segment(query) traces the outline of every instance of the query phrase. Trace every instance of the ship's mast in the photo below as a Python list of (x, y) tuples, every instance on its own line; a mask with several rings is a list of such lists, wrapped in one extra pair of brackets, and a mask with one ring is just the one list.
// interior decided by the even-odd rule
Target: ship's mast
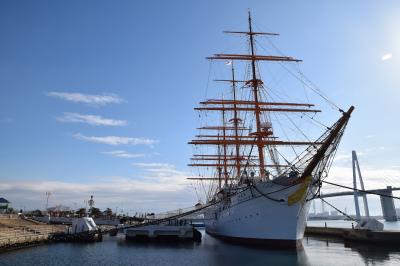
[[(225, 143), (223, 145), (223, 155), (224, 173), (224, 184), (225, 188), (227, 186), (228, 176), (227, 159), (227, 144)], [(223, 140), (225, 141), (226, 139), (226, 134), (225, 123), (226, 125), (225, 116), (225, 110), (222, 110), (222, 121), (223, 127), (222, 131), (223, 135)]]
[(254, 110), (256, 123), (256, 127), (257, 131), (256, 133), (258, 152), (259, 157), (260, 175), (262, 178), (265, 176), (264, 161), (264, 146), (262, 143), (263, 138), (261, 130), (261, 126), (260, 115), (261, 114), (258, 97), (258, 81), (256, 75), (256, 66), (254, 46), (254, 41), (252, 28), (251, 15), (250, 10), (248, 14), (249, 31), (249, 35), (251, 54), (252, 78), (252, 82), (254, 98)]
[(234, 63), (235, 62), (231, 61), (232, 77), (232, 88), (233, 102), (234, 102), (233, 106), (234, 110), (234, 115), (233, 122), (235, 130), (234, 129), (235, 134), (235, 138), (236, 142), (235, 146), (236, 154), (236, 169), (237, 177), (240, 177), (240, 170), (241, 172), (240, 165), (240, 153), (239, 136), (239, 132), (238, 128), (240, 119), (239, 120), (237, 112), (236, 95), (236, 85), (235, 76)]
[[(222, 170), (221, 166), (219, 166), (217, 167), (218, 181), (218, 187), (220, 191), (221, 189), (222, 171)], [(222, 146), (218, 145), (218, 152), (217, 156), (218, 160), (218, 164), (221, 165), (222, 162), (221, 161), (221, 147)], [(218, 140), (219, 138), (219, 133), (218, 135)]]
[[(195, 162), (187, 165), (191, 166), (202, 167), (216, 167), (218, 174), (218, 181), (224, 179), (226, 185), (229, 180), (234, 180), (240, 178), (241, 171), (245, 167), (249, 167), (249, 160), (252, 159), (251, 166), (259, 168), (259, 174), (262, 179), (268, 179), (266, 172), (266, 167), (276, 168), (279, 175), (281, 168), (286, 168), (291, 166), (288, 164), (280, 165), (272, 150), (275, 146), (288, 145), (293, 146), (308, 145), (321, 145), (322, 143), (306, 141), (280, 140), (274, 134), (270, 125), (264, 126), (263, 123), (269, 121), (261, 121), (263, 113), (281, 112), (286, 113), (318, 113), (320, 110), (311, 109), (315, 105), (308, 103), (278, 102), (262, 101), (260, 93), (263, 83), (260, 78), (257, 78), (257, 61), (283, 62), (300, 62), (301, 60), (286, 56), (264, 55), (256, 54), (255, 36), (261, 35), (268, 36), (276, 36), (276, 33), (260, 32), (253, 31), (251, 15), (249, 11), (248, 18), (248, 31), (226, 31), (224, 33), (245, 35), (249, 36), (249, 54), (215, 54), (206, 58), (210, 60), (229, 60), (232, 65), (231, 70), (232, 78), (227, 80), (225, 79), (214, 81), (219, 81), (230, 82), (232, 87), (232, 99), (209, 99), (200, 103), (200, 107), (193, 108), (199, 111), (212, 111), (221, 112), (222, 118), (222, 125), (209, 125), (198, 128), (202, 132), (207, 131), (196, 136), (196, 139), (189, 142), (189, 144), (198, 145), (216, 145), (218, 149), (217, 154), (195, 154), (191, 160)], [(233, 64), (235, 60), (250, 62), (251, 66), (250, 80), (235, 80), (235, 69)], [(242, 83), (251, 88), (252, 99), (238, 99), (236, 89), (237, 83)], [(251, 112), (254, 116), (255, 132), (251, 132), (251, 127), (244, 126), (243, 122), (239, 116), (239, 112)], [(256, 146), (259, 154), (254, 154), (240, 155), (240, 148), (243, 147), (247, 151), (252, 150)], [(266, 164), (265, 153), (265, 147), (267, 147), (271, 154), (272, 164)], [(228, 169), (232, 167), (236, 169), (236, 175), (229, 176)], [(233, 155), (228, 155), (229, 146), (234, 146)], [(214, 180), (217, 178), (200, 178), (200, 180)], [(227, 125), (228, 122), (234, 122), (231, 126)], [(234, 115), (230, 120), (227, 115)], [(216, 130), (218, 134), (209, 133)]]

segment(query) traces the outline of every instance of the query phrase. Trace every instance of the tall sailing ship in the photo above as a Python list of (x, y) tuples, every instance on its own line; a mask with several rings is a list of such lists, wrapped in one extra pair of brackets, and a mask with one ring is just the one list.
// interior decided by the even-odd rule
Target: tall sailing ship
[[(327, 175), (339, 143), (354, 107), (344, 111), (339, 108), (340, 117), (332, 126), (326, 126), (317, 120), (316, 115), (322, 111), (315, 109), (315, 105), (308, 102), (297, 102), (275, 101), (286, 98), (277, 91), (274, 95), (271, 87), (262, 80), (261, 71), (265, 69), (261, 66), (261, 62), (272, 62), (290, 71), (286, 64), (301, 61), (292, 57), (281, 55), (261, 55), (257, 52), (258, 46), (257, 38), (262, 37), (268, 38), (279, 34), (253, 31), (254, 24), (249, 11), (248, 22), (248, 31), (226, 31), (226, 33), (244, 36), (248, 45), (246, 54), (216, 54), (207, 58), (212, 61), (221, 60), (226, 63), (230, 78), (215, 80), (229, 85), (229, 91), (219, 98), (200, 102), (200, 106), (195, 108), (202, 115), (214, 118), (214, 124), (206, 124), (198, 129), (200, 133), (189, 144), (194, 145), (195, 153), (189, 166), (206, 169), (199, 173), (200, 177), (188, 178), (202, 184), (208, 182), (207, 207), (205, 211), (205, 224), (207, 233), (222, 238), (235, 241), (259, 244), (269, 244), (278, 241), (280, 245), (294, 246), (303, 238), (310, 201), (318, 195), (322, 181)], [(312, 140), (296, 122), (306, 120), (324, 129)], [(288, 139), (285, 130), (298, 131), (303, 138), (298, 140)], [(308, 86), (325, 100), (329, 101), (319, 90), (311, 87), (309, 82), (303, 82), (300, 76), (303, 85)], [(236, 79), (238, 65), (243, 66), (243, 79)], [(298, 118), (292, 119), (292, 114)]]

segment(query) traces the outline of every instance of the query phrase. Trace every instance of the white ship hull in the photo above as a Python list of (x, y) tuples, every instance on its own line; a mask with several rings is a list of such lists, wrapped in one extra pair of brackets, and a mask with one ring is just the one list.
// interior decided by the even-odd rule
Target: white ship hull
[[(269, 182), (262, 182), (257, 185), (256, 189), (247, 189), (230, 197), (230, 202), (221, 202), (209, 208), (205, 213), (205, 224), (207, 233), (223, 238), (235, 241), (246, 242), (257, 244), (266, 244), (276, 242), (289, 246), (296, 245), (298, 241), (302, 239), (305, 231), (307, 215), (309, 210), (310, 202), (302, 200), (290, 206), (288, 204), (288, 196), (292, 194), (299, 189), (300, 184), (269, 195), (272, 191), (277, 191), (285, 187)], [(267, 196), (262, 196), (260, 192)], [(275, 200), (280, 200), (280, 202), (274, 201)]]

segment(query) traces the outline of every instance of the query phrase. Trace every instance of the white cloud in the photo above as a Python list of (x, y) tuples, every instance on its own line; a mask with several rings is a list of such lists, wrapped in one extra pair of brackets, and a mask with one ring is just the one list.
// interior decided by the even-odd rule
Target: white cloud
[(382, 61), (385, 61), (391, 59), (393, 55), (391, 53), (388, 53), (384, 54), (381, 58)]
[(340, 153), (342, 154), (337, 154), (334, 159), (335, 162), (344, 162), (342, 161), (346, 162), (350, 161), (352, 157), (351, 153)]
[(122, 99), (116, 95), (114, 94), (87, 94), (79, 93), (57, 92), (53, 92), (55, 91), (45, 94), (48, 96), (53, 97), (72, 102), (78, 103), (82, 103), (94, 105), (104, 105), (112, 103), (121, 103)]
[(117, 146), (115, 145), (152, 145), (158, 143), (158, 140), (156, 140), (145, 138), (122, 137), (118, 136), (106, 136), (102, 137), (90, 136), (85, 136), (79, 133), (73, 135), (75, 138), (81, 140), (91, 142)]
[(190, 182), (185, 178), (190, 177), (185, 172), (177, 170), (174, 165), (165, 163), (143, 163), (137, 165), (145, 170), (139, 174), (140, 178), (130, 178), (117, 176), (105, 177), (93, 177), (86, 179), (81, 179), (77, 182), (71, 182), (48, 180), (19, 180), (7, 179), (0, 177), (0, 190), (3, 196), (12, 202), (12, 206), (16, 208), (23, 206), (27, 209), (44, 208), (45, 199), (45, 192), (51, 190), (52, 194), (49, 201), (50, 206), (60, 204), (76, 208), (84, 207), (84, 200), (94, 194), (95, 206), (104, 209), (108, 207), (129, 210), (131, 214), (135, 211), (162, 212), (193, 206), (197, 201), (196, 194), (190, 186)]
[(166, 163), (134, 163), (133, 165), (138, 167), (150, 169), (153, 168), (159, 169), (160, 168), (166, 169), (164, 168), (174, 168), (174, 166), (170, 164)]
[(110, 155), (115, 157), (124, 158), (136, 158), (143, 157), (146, 155), (142, 154), (135, 154), (131, 153), (121, 150), (114, 150), (116, 151), (101, 152), (104, 154)]
[[(366, 189), (378, 189), (385, 188), (390, 185), (394, 187), (400, 187), (400, 169), (393, 168), (384, 168), (366, 167), (361, 164), (361, 173), (364, 183)], [(352, 168), (350, 167), (333, 166), (330, 171), (327, 181), (348, 186), (353, 187), (353, 183)], [(323, 187), (323, 190), (344, 190), (337, 187), (333, 187), (329, 185)]]
[[(358, 158), (364, 158), (366, 159), (371, 157), (372, 156), (379, 156), (383, 155), (384, 152), (390, 151), (394, 148), (382, 146), (370, 146), (367, 148), (365, 148), (357, 150), (356, 153)], [(334, 159), (334, 163), (336, 164), (345, 165), (351, 165), (352, 153), (351, 151), (341, 151), (343, 152), (338, 152)]]
[[(341, 166), (346, 166), (351, 165), (352, 157), (352, 152), (351, 151), (347, 152), (341, 152), (335, 155), (334, 162), (336, 166), (340, 165)], [(366, 152), (362, 151), (357, 151), (356, 153), (358, 158), (363, 157), (366, 155)]]
[(142, 168), (145, 173), (144, 175), (146, 179), (161, 180), (165, 181), (168, 180), (181, 180), (191, 176), (189, 173), (182, 171), (176, 169), (174, 165), (166, 163), (133, 163), (132, 165), (137, 167)]
[(14, 208), (22, 208), (23, 205), (26, 209), (44, 208), (45, 204), (45, 191), (51, 191), (52, 195), (49, 200), (49, 206), (61, 204), (74, 208), (78, 208), (84, 206), (84, 200), (94, 194), (95, 206), (104, 209), (109, 207), (114, 209), (117, 206), (124, 209), (132, 214), (132, 210), (141, 211), (150, 211), (159, 212), (192, 206), (196, 203), (195, 194), (188, 187), (185, 178), (180, 179), (172, 178), (146, 179), (140, 180), (123, 177), (97, 177), (95, 183), (68, 182), (51, 180), (31, 181), (27, 180), (19, 181), (1, 179), (3, 180), (0, 184), (0, 189), (4, 197), (11, 201)]
[(99, 125), (102, 126), (123, 126), (127, 125), (127, 121), (123, 120), (118, 120), (106, 118), (100, 117), (102, 116), (92, 115), (84, 115), (82, 114), (65, 112), (63, 117), (58, 117), (57, 119), (58, 121), (63, 122), (67, 122), (84, 123), (97, 126)]

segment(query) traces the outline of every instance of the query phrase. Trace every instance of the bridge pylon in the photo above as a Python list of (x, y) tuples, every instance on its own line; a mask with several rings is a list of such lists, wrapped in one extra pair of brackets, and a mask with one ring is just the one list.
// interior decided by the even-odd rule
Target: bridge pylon
[(386, 197), (380, 196), (381, 205), (382, 209), (383, 216), (386, 221), (396, 221), (398, 220), (396, 212), (393, 198), (390, 198), (393, 196), (392, 192), (392, 188), (391, 186), (387, 186), (386, 190), (382, 191), (382, 193), (390, 197)]
[(358, 199), (360, 195), (363, 199), (364, 207), (364, 209), (366, 218), (369, 218), (369, 210), (367, 198), (367, 196), (364, 192), (362, 195), (357, 191), (357, 175), (358, 173), (359, 183), (360, 181), (361, 190), (365, 190), (363, 181), (359, 164), (357, 156), (356, 151), (352, 150), (352, 160), (353, 180), (354, 194), (354, 198), (356, 213), (356, 220), (359, 221), (361, 220), (361, 217), (359, 205), (359, 201)]

